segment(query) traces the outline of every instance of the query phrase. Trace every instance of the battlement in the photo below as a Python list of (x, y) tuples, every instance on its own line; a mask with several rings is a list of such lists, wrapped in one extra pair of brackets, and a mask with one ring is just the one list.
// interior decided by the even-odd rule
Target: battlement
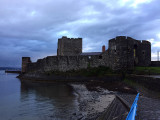
[(67, 36), (62, 36), (62, 38), (58, 38), (63, 40), (65, 39), (70, 40), (82, 40), (82, 38), (67, 38)]
[(22, 57), (22, 60), (29, 60), (30, 62), (30, 57)]
[(123, 41), (124, 42), (130, 41), (134, 41), (134, 43), (139, 44), (151, 44), (149, 41), (145, 40), (138, 40), (131, 38), (133, 37), (123, 36), (118, 36), (115, 38), (113, 38), (109, 40), (109, 43), (119, 42), (119, 43)]
[(146, 40), (142, 40), (142, 44), (147, 44), (151, 45), (151, 43), (150, 42)]
[(58, 39), (57, 56), (48, 56), (42, 59), (38, 59), (37, 62), (33, 63), (31, 62), (30, 57), (22, 57), (22, 72), (37, 71), (41, 72), (52, 71), (63, 71), (74, 70), (85, 69), (89, 66), (91, 67), (95, 67), (102, 66), (109, 67), (113, 70), (119, 70), (124, 71), (133, 70), (135, 65), (136, 66), (149, 66), (151, 63), (151, 44), (149, 41), (143, 40), (137, 40), (127, 36), (118, 36), (115, 38), (110, 39), (108, 43), (109, 45), (108, 49), (106, 50), (105, 46), (106, 45), (102, 46), (102, 52), (100, 52), (82, 53), (82, 38), (67, 38), (67, 36), (63, 36), (63, 37)]
[(129, 40), (136, 40), (131, 37), (126, 36), (126, 39)]
[(125, 36), (118, 36), (114, 39), (119, 40), (126, 40), (127, 37)]
[(115, 38), (113, 38), (109, 40), (110, 44), (112, 42), (122, 42), (122, 41), (126, 42), (126, 40), (130, 41), (134, 41), (135, 39), (132, 38), (127, 36), (118, 36)]

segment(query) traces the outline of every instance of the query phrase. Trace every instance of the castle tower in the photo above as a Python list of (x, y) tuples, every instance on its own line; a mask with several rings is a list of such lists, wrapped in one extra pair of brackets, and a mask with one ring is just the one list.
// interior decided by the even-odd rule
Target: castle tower
[(138, 59), (138, 64), (136, 65), (141, 66), (150, 66), (151, 62), (151, 43), (148, 41), (144, 40), (143, 39), (141, 43), (138, 47), (138, 53), (137, 51)]
[(134, 57), (133, 53), (134, 55), (133, 47), (134, 41), (131, 39), (127, 39), (127, 37), (125, 36), (119, 36), (113, 39), (109, 40), (109, 51), (110, 67), (114, 70), (125, 70), (123, 71), (133, 70), (134, 68)]
[(119, 36), (113, 39), (109, 40), (109, 51), (110, 67), (114, 70), (124, 70), (128, 71), (129, 70), (133, 70), (134, 68), (134, 66), (149, 66), (151, 63), (151, 43), (147, 41), (143, 40), (142, 41), (133, 39), (134, 38), (123, 36)]
[(58, 45), (57, 52), (57, 56), (76, 56), (82, 53), (82, 38), (68, 38), (65, 36), (61, 37), (63, 38), (58, 39)]
[(28, 63), (31, 63), (30, 57), (22, 57), (22, 71), (20, 72), (25, 73), (26, 72), (26, 68)]

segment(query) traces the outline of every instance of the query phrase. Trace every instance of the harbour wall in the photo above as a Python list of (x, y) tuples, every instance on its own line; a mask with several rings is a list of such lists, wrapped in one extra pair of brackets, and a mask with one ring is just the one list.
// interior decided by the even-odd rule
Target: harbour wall
[(147, 88), (151, 90), (160, 91), (160, 78), (152, 76), (146, 75), (127, 75), (126, 78), (127, 79), (140, 84)]

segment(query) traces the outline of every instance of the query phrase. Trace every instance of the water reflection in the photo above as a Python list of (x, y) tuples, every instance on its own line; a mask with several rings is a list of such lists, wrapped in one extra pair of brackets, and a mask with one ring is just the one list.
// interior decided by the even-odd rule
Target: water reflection
[(5, 74), (5, 72), (4, 71), (0, 71), (0, 120), (70, 120), (73, 115), (72, 114), (76, 112), (78, 109), (77, 95), (73, 91), (71, 86), (64, 84), (51, 84), (53, 85), (47, 84), (27, 84), (23, 82), (16, 78), (17, 74)]
[(73, 90), (71, 86), (64, 84), (54, 84), (50, 85), (44, 84), (40, 84), (36, 85), (32, 84), (27, 84), (23, 82), (21, 82), (21, 95), (20, 99), (23, 104), (20, 108), (21, 114), (21, 115), (25, 116), (26, 115), (35, 116), (39, 116), (38, 119), (49, 119), (53, 118), (60, 119), (71, 119), (73, 113), (78, 110), (77, 96), (76, 95)]

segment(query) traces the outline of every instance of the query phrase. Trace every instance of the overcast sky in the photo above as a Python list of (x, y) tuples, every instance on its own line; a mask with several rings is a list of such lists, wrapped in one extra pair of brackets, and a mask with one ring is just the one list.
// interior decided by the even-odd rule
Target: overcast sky
[(57, 40), (63, 36), (74, 37), (83, 37), (83, 52), (97, 51), (101, 51), (101, 46), (105, 44), (108, 48), (108, 40), (117, 36), (122, 35), (129, 36), (134, 38), (138, 40), (148, 40), (152, 42), (152, 59), (155, 60), (157, 59), (157, 52), (160, 47), (160, 0), (1, 0), (0, 3), (0, 66), (21, 66), (21, 56), (31, 56), (32, 61), (36, 61), (38, 58), (42, 58), (51, 55), (56, 55), (57, 45)]

